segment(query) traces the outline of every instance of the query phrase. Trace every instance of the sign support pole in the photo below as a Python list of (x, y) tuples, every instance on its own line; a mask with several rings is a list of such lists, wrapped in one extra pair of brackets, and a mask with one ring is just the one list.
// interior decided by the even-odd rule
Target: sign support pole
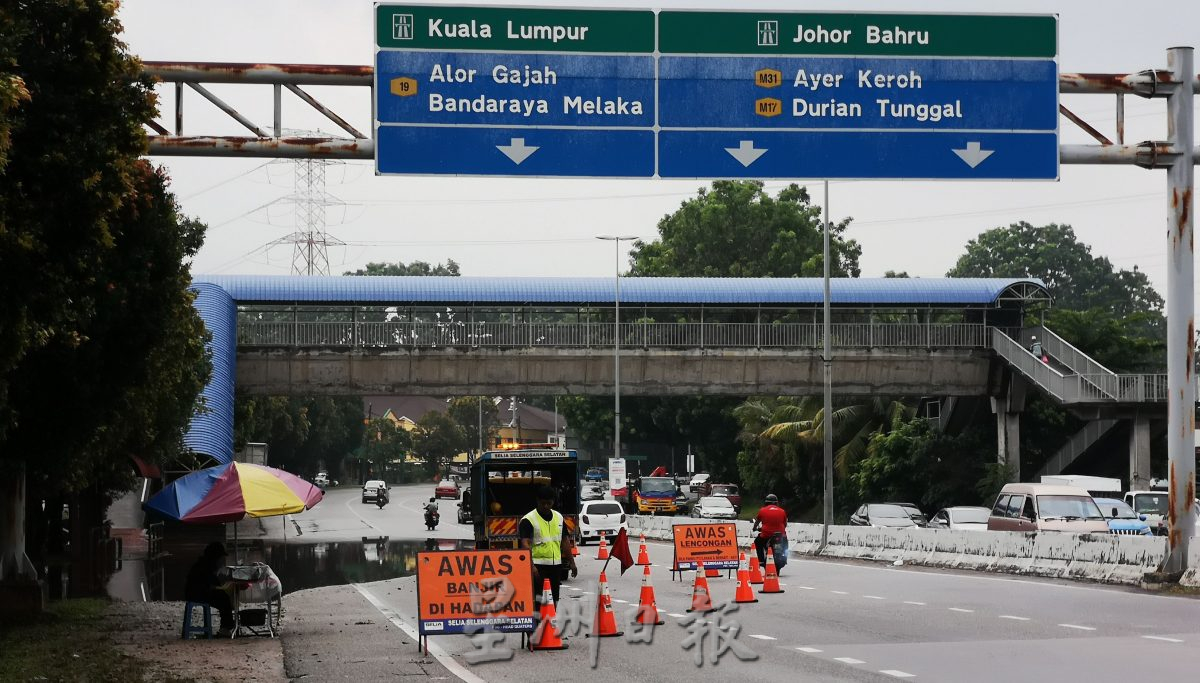
[(1167, 324), (1168, 442), (1169, 507), (1168, 513), (1169, 552), (1164, 569), (1170, 573), (1186, 570), (1189, 543), (1194, 532), (1195, 522), (1192, 512), (1195, 496), (1195, 370), (1193, 209), (1194, 205), (1194, 147), (1193, 47), (1175, 47), (1167, 50), (1171, 79), (1168, 95), (1168, 129), (1172, 158), (1168, 170), (1168, 243), (1166, 309)]
[(833, 459), (831, 338), (831, 292), (830, 279), (831, 267), (829, 189), (829, 182), (824, 180), (823, 220), (823, 350), (822, 354), (823, 366), (823, 446), (824, 456), (823, 469), (824, 479), (822, 536), (818, 552), (823, 552), (828, 542), (829, 527), (833, 520)]

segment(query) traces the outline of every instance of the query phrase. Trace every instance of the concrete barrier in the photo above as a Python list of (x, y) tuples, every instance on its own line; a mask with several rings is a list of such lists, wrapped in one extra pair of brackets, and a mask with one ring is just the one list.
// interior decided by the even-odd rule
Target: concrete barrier
[(1188, 560), (1189, 569), (1184, 574), (1180, 581), (1181, 585), (1200, 588), (1200, 537), (1194, 537), (1189, 545)]
[[(901, 561), (907, 564), (1086, 580), (1111, 583), (1138, 584), (1145, 573), (1156, 570), (1166, 557), (1166, 539), (1161, 537), (1049, 532), (1024, 533), (930, 529), (880, 529), (864, 527), (832, 526), (829, 531), (829, 543), (821, 556), (887, 562)], [(630, 516), (630, 528), (633, 533), (645, 533), (648, 538), (671, 541), (673, 525), (701, 522), (694, 518)], [(791, 552), (798, 555), (816, 555), (820, 544), (821, 524), (788, 524), (788, 534)], [(1200, 542), (1190, 548), (1192, 569), (1184, 578), (1193, 585), (1200, 584)], [(751, 521), (737, 521), (739, 543), (746, 547), (752, 542)]]

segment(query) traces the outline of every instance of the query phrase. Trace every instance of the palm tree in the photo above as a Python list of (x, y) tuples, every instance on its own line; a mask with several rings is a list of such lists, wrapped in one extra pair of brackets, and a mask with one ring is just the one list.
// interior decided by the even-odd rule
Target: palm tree
[[(865, 401), (851, 403), (834, 409), (831, 420), (835, 460), (835, 470), (840, 477), (846, 477), (858, 461), (865, 455), (872, 436), (877, 433), (886, 433), (915, 413), (915, 409), (903, 401), (881, 397), (872, 397)], [(807, 396), (797, 399), (779, 399), (782, 403), (773, 411), (769, 424), (759, 432), (760, 440), (775, 442), (794, 442), (805, 450), (822, 451), (826, 423), (822, 400), (818, 397)], [(754, 414), (748, 408), (747, 413)]]

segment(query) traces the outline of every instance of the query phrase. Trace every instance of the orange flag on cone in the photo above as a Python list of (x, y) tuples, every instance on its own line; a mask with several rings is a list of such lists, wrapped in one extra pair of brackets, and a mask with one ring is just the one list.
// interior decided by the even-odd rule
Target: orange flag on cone
[(551, 586), (549, 579), (544, 579), (542, 601), (540, 612), (540, 622), (530, 641), (530, 650), (558, 650), (567, 649), (567, 645), (563, 643), (554, 626), (553, 621), (556, 617), (556, 613)]

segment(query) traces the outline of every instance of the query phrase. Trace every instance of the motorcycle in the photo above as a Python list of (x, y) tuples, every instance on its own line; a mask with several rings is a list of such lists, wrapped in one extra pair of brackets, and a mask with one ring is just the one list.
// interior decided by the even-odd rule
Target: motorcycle
[(440, 514), (436, 511), (427, 511), (425, 513), (425, 523), (427, 530), (431, 531), (435, 530), (440, 519)]
[(376, 497), (376, 503), (379, 509), (383, 509), (385, 505), (389, 502), (387, 494), (380, 490)]

